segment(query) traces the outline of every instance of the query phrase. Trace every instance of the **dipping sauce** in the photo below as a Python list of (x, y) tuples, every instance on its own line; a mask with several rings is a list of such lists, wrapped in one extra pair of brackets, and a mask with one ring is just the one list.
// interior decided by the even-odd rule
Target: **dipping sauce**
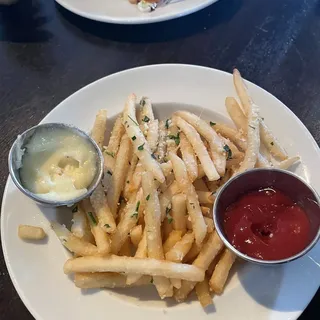
[(20, 177), (22, 185), (36, 195), (46, 200), (57, 201), (66, 201), (80, 196), (86, 193), (88, 187), (94, 179), (96, 172), (96, 153), (94, 147), (84, 138), (67, 129), (59, 128), (39, 128), (24, 147), (20, 170)]
[(302, 251), (310, 242), (310, 222), (307, 215), (302, 208), (282, 192), (273, 188), (266, 188), (261, 190), (248, 193), (227, 208), (224, 214), (223, 221), (224, 229), (229, 242), (237, 249), (243, 253), (255, 258), (265, 260), (278, 260), (290, 257)]

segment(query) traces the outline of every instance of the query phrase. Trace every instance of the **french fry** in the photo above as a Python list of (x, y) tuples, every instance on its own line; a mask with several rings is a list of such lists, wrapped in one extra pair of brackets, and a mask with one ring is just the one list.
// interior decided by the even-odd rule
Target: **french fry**
[(166, 256), (166, 260), (168, 260), (174, 262), (182, 262), (183, 259), (190, 250), (194, 241), (194, 234), (189, 232), (190, 233), (187, 233), (178, 241), (175, 244), (171, 249), (167, 251)]
[(99, 110), (96, 116), (94, 124), (91, 135), (93, 140), (95, 141), (100, 148), (101, 149), (102, 149), (104, 142), (105, 133), (106, 129), (107, 115), (107, 111), (105, 110)]
[(117, 215), (118, 223), (120, 223), (120, 222), (123, 218), (126, 211), (125, 211), (127, 203), (126, 203), (124, 199), (121, 199), (119, 209)]
[(212, 219), (208, 217), (204, 217), (205, 222), (207, 226), (207, 229), (208, 233), (212, 233), (215, 229), (215, 228), (214, 224), (213, 219)]
[(173, 230), (172, 221), (171, 211), (168, 211), (166, 215), (166, 219), (162, 222), (162, 230), (161, 228), (162, 234), (162, 238), (163, 244), (167, 240), (170, 234)]
[(198, 191), (209, 191), (209, 190), (206, 184), (203, 179), (198, 179), (194, 181), (193, 184), (197, 192)]
[(71, 231), (75, 236), (88, 242), (93, 243), (94, 239), (89, 226), (88, 223), (86, 216), (79, 202), (72, 210), (73, 214), (72, 224), (71, 227)]
[(238, 103), (235, 98), (231, 97), (227, 97), (225, 101), (226, 108), (229, 115), (232, 120), (237, 128), (237, 129), (242, 131), (245, 136), (247, 133), (247, 119)]
[[(280, 144), (276, 138), (269, 129), (265, 123), (263, 119), (258, 119), (260, 124), (259, 128), (261, 140), (267, 149), (276, 157), (281, 158), (279, 159), (284, 160), (287, 158), (287, 154)], [(236, 69), (234, 69), (233, 74), (234, 83), (235, 87), (243, 108), (244, 113), (249, 117), (251, 106), (254, 104), (251, 98), (248, 94), (247, 89), (241, 76), (240, 72)]]
[(172, 226), (174, 230), (180, 230), (184, 235), (186, 231), (186, 216), (187, 212), (186, 205), (186, 197), (185, 195), (180, 193), (181, 194), (174, 195), (172, 198), (172, 208), (171, 213), (173, 221), (172, 222)]
[[(192, 264), (194, 266), (196, 266), (205, 270), (209, 267), (210, 264), (223, 248), (223, 244), (217, 233), (213, 231), (209, 236), (208, 240), (203, 246), (199, 254)], [(179, 302), (184, 301), (190, 292), (192, 291), (196, 284), (196, 282), (182, 281), (182, 285), (180, 289), (176, 291), (174, 297)]]
[(186, 166), (182, 159), (172, 152), (171, 151), (168, 155), (169, 160), (171, 161), (174, 174), (175, 178), (178, 183), (180, 189), (185, 192), (190, 184), (191, 183), (189, 179)]
[(198, 197), (193, 185), (188, 186), (187, 195), (187, 208), (189, 216), (191, 220), (192, 225), (195, 236), (195, 240), (198, 245), (200, 245), (203, 241), (207, 233), (207, 227), (204, 220), (198, 199)]
[(160, 166), (166, 178), (167, 177), (172, 173), (172, 165), (171, 161), (166, 161), (168, 162), (162, 163), (161, 162)]
[(200, 302), (203, 308), (204, 308), (214, 303), (213, 302), (213, 301), (210, 293), (208, 281), (206, 277), (205, 277), (204, 281), (197, 283), (195, 288), (198, 299)]
[[(129, 199), (131, 195), (133, 190), (132, 191), (133, 180), (134, 182), (133, 176), (135, 172), (136, 167), (138, 162), (138, 158), (133, 152), (130, 163), (130, 166), (128, 170), (127, 176), (125, 180), (125, 183), (123, 191), (123, 196), (127, 199)], [(136, 191), (139, 187), (138, 185), (137, 189), (135, 189)]]
[(272, 166), (266, 158), (260, 153), (258, 156), (256, 164), (257, 169), (258, 168), (268, 168)]
[(160, 121), (159, 124), (159, 129), (158, 146), (156, 152), (154, 153), (156, 158), (159, 161), (157, 162), (163, 163), (165, 159), (166, 151), (166, 140), (167, 132), (165, 123), (162, 121)]
[(21, 239), (26, 240), (40, 240), (45, 238), (46, 237), (46, 233), (44, 231), (41, 227), (32, 226), (28, 225), (19, 225), (18, 230), (18, 235)]
[(156, 151), (158, 143), (158, 127), (159, 125), (158, 120), (154, 120), (149, 123), (149, 127), (147, 137), (147, 141), (150, 147), (151, 152), (153, 153)]
[(285, 170), (289, 168), (296, 163), (300, 161), (300, 157), (298, 156), (294, 156), (296, 157), (291, 157), (287, 159), (282, 161), (276, 165), (274, 166), (277, 168)]
[(244, 159), (240, 167), (236, 173), (240, 173), (255, 167), (259, 154), (260, 147), (260, 143), (259, 120), (259, 110), (258, 106), (252, 103), (249, 107), (248, 113), (247, 146)]
[(106, 173), (109, 169), (112, 173), (113, 172), (115, 163), (115, 159), (119, 148), (121, 139), (123, 135), (125, 132), (125, 130), (122, 124), (122, 116), (119, 116), (116, 120), (110, 137), (109, 142), (107, 147), (104, 147), (104, 153), (103, 151), (104, 159), (104, 170)]
[(128, 257), (132, 256), (131, 243), (130, 238), (128, 237), (123, 244), (120, 249), (118, 253), (119, 256), (128, 256)]
[(127, 182), (129, 181), (129, 188), (131, 193), (135, 192), (137, 190), (141, 187), (141, 183), (142, 175), (144, 171), (143, 165), (142, 164), (140, 160), (137, 164), (131, 180), (127, 180)]
[(209, 148), (214, 165), (220, 176), (223, 176), (225, 171), (226, 161), (225, 154), (222, 141), (218, 135), (215, 131), (213, 127), (199, 117), (189, 112), (185, 111), (179, 111), (174, 113), (185, 120), (195, 128), (199, 134), (203, 136), (209, 144)]
[(167, 154), (171, 152), (175, 154), (176, 154), (180, 143), (180, 132), (178, 128), (175, 124), (171, 123), (167, 131), (168, 134), (167, 135), (166, 143), (167, 147)]
[[(223, 141), (225, 145), (225, 148), (230, 152), (226, 147), (227, 146), (231, 151), (231, 153), (227, 155), (232, 159), (243, 159), (243, 152), (241, 152), (238, 148), (233, 142), (228, 139), (221, 136), (221, 138)], [(246, 142), (244, 139), (242, 146), (246, 148)], [(229, 158), (228, 160), (230, 160)]]
[(218, 180), (220, 177), (216, 169), (214, 164), (211, 159), (205, 146), (201, 139), (201, 138), (197, 131), (187, 122), (180, 117), (174, 116), (172, 120), (184, 133), (192, 146), (196, 154), (200, 161), (205, 173), (210, 181)]
[(236, 147), (242, 151), (245, 151), (247, 147), (246, 139), (243, 136), (240, 132), (233, 128), (229, 127), (229, 126), (224, 124), (216, 123), (214, 127), (217, 133), (218, 133), (223, 137), (228, 139), (236, 145)]
[(165, 178), (162, 171), (160, 166), (157, 161), (153, 159), (151, 151), (149, 146), (143, 134), (140, 129), (136, 119), (135, 111), (135, 107), (136, 97), (133, 93), (128, 98), (126, 102), (123, 114), (123, 123), (128, 136), (132, 140), (133, 148), (134, 152), (142, 163), (145, 170), (150, 171), (159, 182), (162, 183), (165, 181)]
[(173, 230), (169, 235), (163, 246), (163, 251), (165, 255), (177, 242), (181, 240), (182, 232), (179, 230)]
[(115, 167), (112, 176), (112, 187), (108, 188), (107, 197), (107, 201), (110, 207), (112, 214), (116, 217), (118, 206), (120, 195), (125, 183), (125, 181), (129, 167), (129, 160), (132, 153), (132, 149), (130, 140), (127, 135), (123, 135), (121, 141), (119, 150), (117, 155)]
[(201, 210), (204, 217), (208, 217), (212, 216), (212, 209), (209, 207), (205, 206), (201, 206)]
[(169, 261), (146, 258), (137, 259), (133, 257), (121, 257), (113, 255), (106, 257), (101, 257), (95, 256), (74, 258), (67, 260), (64, 266), (64, 270), (65, 274), (84, 272), (117, 272), (117, 273), (150, 275), (154, 277), (158, 276), (162, 277), (182, 279), (183, 280), (200, 282), (204, 280), (205, 271), (201, 268), (191, 265), (169, 262)]
[(180, 149), (182, 157), (183, 160), (186, 166), (189, 178), (192, 182), (196, 180), (198, 176), (198, 166), (196, 156), (193, 149), (191, 144), (190, 143), (187, 139), (184, 133), (180, 133)]
[(90, 225), (91, 233), (93, 234), (95, 241), (99, 254), (104, 255), (110, 253), (111, 248), (110, 239), (108, 235), (98, 224), (96, 216), (95, 216), (93, 208), (89, 200), (90, 199), (84, 199), (82, 202), (83, 207)]
[(223, 290), (229, 274), (229, 272), (236, 258), (235, 254), (228, 249), (225, 249), (220, 259), (215, 268), (209, 283), (210, 287), (214, 292), (218, 294), (222, 294)]
[(61, 242), (63, 246), (73, 253), (74, 253), (79, 256), (90, 256), (99, 254), (98, 248), (94, 245), (77, 237), (70, 232), (65, 226), (55, 222), (52, 222), (51, 225), (52, 228)]
[(90, 201), (91, 203), (98, 220), (98, 223), (103, 230), (108, 233), (112, 233), (114, 232), (116, 228), (116, 224), (114, 218), (114, 217), (108, 205), (104, 190), (101, 184), (99, 184), (90, 197)]
[(150, 121), (154, 121), (155, 120), (152, 105), (151, 100), (147, 97), (142, 97), (139, 104), (141, 108), (140, 111), (139, 123), (145, 123), (149, 124)]
[(138, 246), (142, 238), (143, 230), (141, 225), (138, 225), (134, 227), (130, 230), (130, 237), (131, 241), (135, 247), (139, 247)]
[(122, 246), (125, 242), (128, 237), (128, 234), (133, 227), (137, 224), (139, 217), (142, 213), (141, 203), (143, 200), (143, 192), (141, 188), (137, 194), (133, 194), (129, 200), (127, 204), (123, 218), (119, 223), (116, 230), (112, 235), (111, 251), (113, 254), (117, 254)]
[(166, 215), (167, 212), (171, 210), (171, 201), (173, 196), (181, 192), (178, 185), (177, 181), (174, 181), (166, 190), (166, 191), (162, 193), (159, 197), (161, 213), (161, 219), (162, 221), (165, 219)]
[(196, 191), (198, 198), (199, 203), (202, 204), (213, 204), (214, 200), (214, 196), (213, 196), (212, 192), (208, 191)]
[[(164, 259), (164, 254), (162, 246), (161, 227), (161, 215), (160, 206), (157, 189), (154, 182), (153, 177), (151, 172), (145, 172), (142, 177), (142, 186), (144, 195), (146, 199), (145, 216), (145, 227), (147, 235), (147, 243), (148, 257), (161, 260)], [(171, 285), (170, 281), (166, 278), (162, 277), (154, 277), (153, 279), (159, 295), (162, 299), (166, 297)]]
[(126, 276), (116, 273), (105, 273), (102, 272), (98, 273), (75, 273), (74, 278), (74, 282), (76, 287), (84, 289), (101, 288), (125, 288), (135, 286), (150, 285), (152, 277), (146, 276), (141, 277), (138, 281), (130, 285), (126, 284)]
[[(137, 258), (147, 258), (147, 236), (146, 229), (145, 229), (141, 240), (139, 243), (137, 250), (134, 257)], [(128, 286), (138, 281), (142, 276), (143, 275), (137, 274), (128, 274), (126, 282)]]

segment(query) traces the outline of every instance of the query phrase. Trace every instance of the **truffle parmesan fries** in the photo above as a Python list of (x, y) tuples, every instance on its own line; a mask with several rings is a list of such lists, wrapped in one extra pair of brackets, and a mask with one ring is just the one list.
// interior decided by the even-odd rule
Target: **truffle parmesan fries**
[[(137, 105), (137, 98), (133, 93), (128, 97), (123, 111), (116, 120), (108, 144), (104, 140), (108, 112), (102, 109), (98, 112), (91, 135), (103, 151), (105, 171), (103, 180), (91, 196), (72, 208), (73, 217), (71, 230), (53, 221), (52, 227), (64, 246), (72, 253), (73, 257), (65, 262), (63, 269), (66, 274), (73, 274), (75, 285), (80, 288), (122, 288), (146, 285), (155, 286), (161, 300), (170, 297), (182, 303), (194, 289), (203, 308), (212, 304), (212, 293), (222, 294), (231, 268), (235, 261), (235, 255), (225, 247), (216, 232), (212, 217), (212, 208), (218, 189), (233, 176), (256, 167), (274, 167), (286, 169), (299, 160), (298, 156), (289, 158), (259, 113), (259, 108), (250, 97), (238, 70), (234, 70), (233, 79), (239, 100), (228, 96), (224, 102), (235, 127), (219, 123), (212, 119), (208, 122), (187, 111), (176, 111), (167, 119), (155, 119), (150, 98), (143, 97)], [(31, 239), (33, 230), (27, 228), (19, 230), (25, 238)], [(43, 236), (36, 229), (35, 238)]]

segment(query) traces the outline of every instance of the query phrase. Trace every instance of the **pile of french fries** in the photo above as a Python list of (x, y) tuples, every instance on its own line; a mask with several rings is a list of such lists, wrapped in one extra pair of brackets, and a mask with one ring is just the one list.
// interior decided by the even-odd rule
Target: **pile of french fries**
[(215, 229), (212, 217), (212, 210), (216, 193), (234, 175), (256, 167), (276, 167), (285, 169), (298, 161), (298, 157), (289, 158), (260, 115), (259, 108), (252, 100), (238, 70), (234, 70), (233, 79), (239, 101), (232, 97), (226, 97), (226, 108), (235, 126), (231, 127), (221, 123), (208, 122), (187, 111), (175, 111), (170, 118), (163, 121), (155, 119), (151, 102), (148, 98), (142, 98), (137, 107), (137, 98), (133, 93), (127, 99), (124, 109), (115, 122), (108, 145), (103, 144), (107, 123), (107, 113), (104, 109), (98, 112), (91, 136), (104, 152), (105, 175), (101, 183), (91, 196), (73, 207), (73, 223), (70, 232), (66, 227), (53, 222), (52, 226), (62, 243), (74, 256), (64, 264), (64, 273), (74, 273), (74, 284), (80, 288), (122, 288), (146, 285), (155, 286), (160, 298), (174, 297), (178, 302), (184, 301), (194, 288), (202, 307), (212, 304), (212, 293), (220, 295), (223, 291), (236, 256), (224, 246)]

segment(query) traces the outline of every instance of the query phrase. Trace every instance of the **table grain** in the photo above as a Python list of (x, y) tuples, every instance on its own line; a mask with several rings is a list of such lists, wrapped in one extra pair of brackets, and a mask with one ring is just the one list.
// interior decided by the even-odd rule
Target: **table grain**
[[(197, 13), (179, 19), (151, 25), (131, 26), (111, 25), (90, 21), (72, 14), (50, 0), (22, 0), (10, 7), (0, 5), (0, 179), (0, 192), (2, 196), (8, 173), (7, 164), (8, 151), (17, 134), (36, 124), (59, 103), (74, 92), (95, 80), (115, 72), (144, 65), (164, 63), (183, 63), (207, 66), (230, 72), (235, 65), (239, 68), (245, 77), (270, 92), (282, 101), (302, 120), (319, 144), (320, 140), (320, 57), (320, 4), (318, 0), (223, 0)], [(24, 306), (11, 283), (1, 251), (0, 256), (0, 319), (28, 320), (33, 318)], [(300, 318), (302, 320), (319, 319), (320, 290)], [(319, 281), (319, 275), (315, 275), (315, 281)]]

